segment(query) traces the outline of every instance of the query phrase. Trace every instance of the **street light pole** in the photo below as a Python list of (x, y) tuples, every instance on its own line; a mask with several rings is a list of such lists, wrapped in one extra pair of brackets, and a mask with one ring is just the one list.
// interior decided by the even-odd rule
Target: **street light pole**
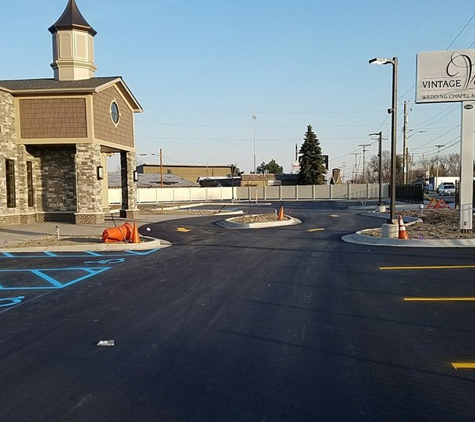
[(392, 77), (392, 108), (387, 111), (392, 115), (391, 124), (391, 163), (390, 186), (390, 215), (388, 223), (393, 224), (395, 223), (396, 182), (396, 146), (397, 124), (397, 90), (398, 68), (398, 57), (393, 57), (392, 59), (382, 58), (376, 58), (369, 60), (369, 64), (378, 64), (383, 65), (390, 64), (393, 66)]
[[(413, 136), (419, 133), (424, 133), (427, 131), (425, 130), (420, 130), (414, 131), (414, 133), (407, 135), (408, 132), (412, 132), (414, 130), (412, 129), (408, 130), (406, 128), (403, 132), (404, 155), (404, 184), (405, 184), (409, 183), (410, 177), (410, 165), (412, 161), (412, 160), (409, 159), (409, 150), (407, 144), (407, 140), (411, 138)], [(405, 123), (406, 125), (406, 120)]]
[(439, 180), (438, 181), (439, 171), (439, 156), (440, 148), (444, 147), (446, 145), (435, 145), (438, 149), (437, 153), (437, 157), (436, 174), (436, 186), (434, 186), (435, 190), (438, 188)]

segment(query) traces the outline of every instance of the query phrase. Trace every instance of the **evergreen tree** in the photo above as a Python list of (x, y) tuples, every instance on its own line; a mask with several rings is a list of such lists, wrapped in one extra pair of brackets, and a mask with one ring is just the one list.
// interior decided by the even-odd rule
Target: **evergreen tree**
[(282, 174), (283, 172), (283, 166), (281, 166), (273, 159), (268, 163), (262, 162), (260, 166), (257, 167), (257, 173), (260, 174), (268, 173), (273, 174)]
[(304, 137), (304, 141), (300, 149), (300, 154), (299, 159), (300, 169), (298, 181), (299, 185), (320, 185), (325, 183), (325, 176), (326, 172), (325, 163), (319, 140), (313, 131), (312, 126), (308, 124), (307, 131)]

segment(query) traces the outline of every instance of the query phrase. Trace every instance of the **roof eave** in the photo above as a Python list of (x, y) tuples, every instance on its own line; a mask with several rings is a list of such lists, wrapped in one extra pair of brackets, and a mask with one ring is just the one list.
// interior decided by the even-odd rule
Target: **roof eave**
[(116, 84), (120, 84), (123, 88), (130, 100), (130, 105), (132, 106), (132, 110), (136, 113), (141, 113), (144, 111), (142, 107), (130, 90), (127, 85), (121, 77), (117, 77), (117, 78), (99, 86), (95, 88), (95, 92), (99, 92)]

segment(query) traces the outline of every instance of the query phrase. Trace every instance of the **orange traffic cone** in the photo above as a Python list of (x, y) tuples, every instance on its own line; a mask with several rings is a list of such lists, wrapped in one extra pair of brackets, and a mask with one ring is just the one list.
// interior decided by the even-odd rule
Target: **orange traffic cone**
[(283, 207), (282, 205), (279, 209), (278, 214), (278, 219), (279, 221), (283, 220), (284, 212)]
[(409, 237), (406, 230), (402, 216), (399, 216), (398, 221), (399, 226), (398, 239), (402, 239), (406, 240), (410, 238)]
[(134, 223), (132, 231), (131, 243), (140, 243), (140, 239), (137, 226), (135, 222)]
[(104, 243), (108, 243), (125, 242), (129, 241), (131, 236), (132, 226), (127, 222), (120, 226), (115, 227), (106, 229), (103, 231), (102, 238)]

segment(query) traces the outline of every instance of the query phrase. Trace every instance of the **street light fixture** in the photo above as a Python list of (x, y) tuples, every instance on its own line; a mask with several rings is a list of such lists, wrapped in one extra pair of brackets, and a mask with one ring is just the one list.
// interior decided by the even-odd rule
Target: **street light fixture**
[(404, 130), (403, 135), (403, 183), (406, 184), (408, 183), (410, 177), (409, 164), (409, 151), (407, 145), (407, 140), (411, 138), (413, 136), (419, 133), (424, 133), (427, 131), (425, 130), (418, 130), (416, 131), (412, 129), (408, 131), (410, 132), (414, 132), (408, 136), (406, 130)]
[(390, 215), (388, 223), (393, 224), (395, 223), (396, 182), (396, 151), (397, 117), (397, 82), (398, 60), (397, 56), (391, 59), (385, 58), (376, 58), (369, 60), (369, 64), (374, 64), (383, 65), (390, 64), (393, 66), (392, 79), (392, 108), (387, 111), (392, 115), (391, 124), (391, 158), (390, 181)]

